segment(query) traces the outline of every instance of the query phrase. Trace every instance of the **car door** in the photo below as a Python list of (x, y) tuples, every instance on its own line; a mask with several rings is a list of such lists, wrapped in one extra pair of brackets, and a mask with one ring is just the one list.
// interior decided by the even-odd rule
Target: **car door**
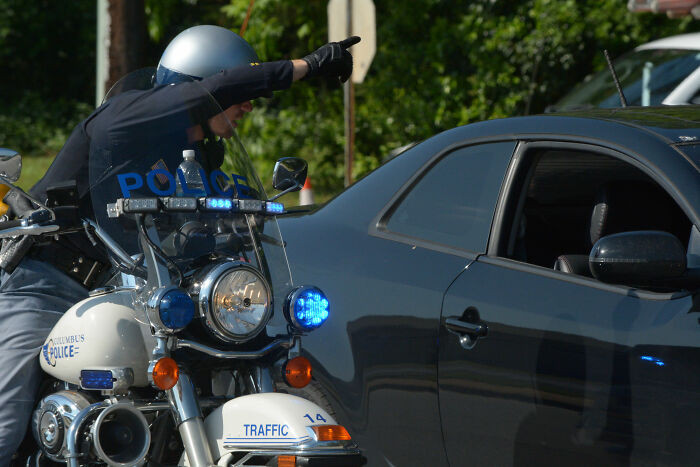
[[(443, 450), (437, 398), (437, 341), (442, 298), (449, 285), (465, 266), (486, 250), (491, 224), (504, 175), (516, 145), (515, 141), (496, 141), (482, 144), (461, 143), (453, 145), (434, 155), (404, 186), (377, 217), (363, 255), (356, 255), (370, 279), (363, 284), (361, 298), (393, 293), (397, 297), (373, 315), (347, 323), (347, 330), (356, 353), (354, 360), (361, 370), (364, 392), (361, 403), (368, 407), (367, 424), (363, 434), (369, 434), (375, 439), (357, 438), (365, 443), (363, 447), (380, 445), (381, 454), (372, 448), (368, 453), (371, 465), (381, 465), (380, 458), (393, 465), (442, 465), (445, 457), (424, 457), (434, 449)], [(426, 378), (416, 378), (417, 371)], [(360, 309), (360, 305), (345, 307)]]
[[(598, 282), (593, 278), (554, 270), (518, 257), (511, 240), (509, 255), (494, 247), (469, 265), (453, 283), (444, 297), (438, 369), (440, 407), (447, 455), (451, 465), (607, 465), (636, 463), (685, 463), (697, 453), (689, 433), (697, 433), (698, 423), (681, 408), (698, 408), (698, 392), (684, 386), (689, 377), (696, 385), (696, 376), (679, 373), (698, 364), (697, 344), (700, 340), (700, 329), (691, 294), (680, 291), (656, 292)], [(533, 197), (546, 188), (577, 193), (576, 183), (587, 183), (586, 170), (597, 170), (595, 177), (602, 179), (625, 170), (620, 161), (606, 153), (605, 158), (573, 168), (573, 157), (563, 164), (554, 157), (551, 167), (579, 171), (573, 178), (553, 184), (544, 177), (533, 187), (536, 177), (518, 184), (515, 174), (502, 196), (502, 204), (519, 208), (503, 209), (505, 226)], [(517, 172), (531, 178), (538, 157), (528, 157), (528, 148), (523, 146), (515, 157), (523, 160)], [(541, 205), (541, 212), (555, 213), (575, 226), (586, 226), (573, 218), (577, 203), (565, 209)], [(542, 250), (558, 248), (560, 238), (541, 238), (538, 247)], [(525, 224), (516, 219), (510, 221), (512, 236)], [(587, 148), (589, 156), (598, 156), (595, 148)], [(679, 425), (691, 428), (686, 433)], [(546, 228), (537, 232), (544, 237)]]

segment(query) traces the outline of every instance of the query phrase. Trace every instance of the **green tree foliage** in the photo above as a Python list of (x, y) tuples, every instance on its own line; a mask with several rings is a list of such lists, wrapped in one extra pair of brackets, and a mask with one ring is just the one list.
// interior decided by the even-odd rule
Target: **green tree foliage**
[(94, 0), (81, 0), (68, 3), (49, 0), (0, 0), (0, 146), (13, 148), (27, 155), (57, 151), (62, 145), (74, 124), (87, 115), (95, 96), (95, 32), (96, 10)]
[[(356, 86), (356, 150), (354, 172), (357, 178), (378, 166), (394, 148), (423, 139), (443, 130), (480, 120), (541, 112), (590, 72), (605, 66), (602, 50), (607, 47), (613, 58), (641, 43), (657, 38), (700, 29), (691, 18), (672, 20), (660, 15), (629, 13), (625, 2), (618, 0), (577, 1), (573, 0), (411, 0), (375, 0), (377, 23), (377, 53), (364, 83)], [(342, 189), (344, 139), (342, 87), (324, 82), (310, 82), (279, 93), (271, 100), (258, 100), (253, 116), (242, 124), (242, 139), (266, 174), (277, 156), (296, 155), (308, 159), (315, 189), (331, 194)], [(246, 37), (257, 49), (263, 60), (300, 57), (327, 41), (326, 0), (291, 2), (280, 0), (256, 0)], [(230, 19), (232, 28), (236, 32), (248, 6), (248, 0), (234, 0), (222, 10)]]
[[(379, 165), (393, 149), (458, 125), (487, 119), (541, 112), (589, 73), (605, 66), (602, 49), (607, 48), (613, 58), (641, 43), (665, 36), (700, 30), (700, 23), (689, 18), (672, 20), (661, 15), (629, 13), (624, 0), (375, 0), (377, 23), (377, 53), (364, 83), (356, 86), (356, 151), (354, 169), (356, 179)], [(46, 0), (0, 0), (0, 144), (24, 151), (55, 151), (75, 123), (89, 112), (94, 94), (95, 0), (76, 0), (69, 3)], [(241, 122), (240, 134), (265, 179), (277, 157), (293, 155), (306, 158), (310, 164), (310, 175), (316, 191), (329, 195), (342, 189), (344, 140), (343, 93), (339, 83), (315, 80), (295, 84), (290, 90), (276, 93), (274, 99), (257, 99), (254, 112)], [(327, 0), (256, 0), (245, 36), (263, 60), (299, 58), (327, 42)], [(195, 24), (217, 24), (239, 32), (250, 0), (145, 0), (151, 38), (150, 53), (154, 66), (166, 44), (180, 31)]]
[(149, 33), (151, 40), (150, 55), (154, 66), (158, 61), (160, 55), (171, 39), (183, 30), (189, 27), (200, 24), (212, 24), (224, 27), (230, 26), (231, 22), (221, 14), (221, 9), (228, 4), (228, 0), (145, 0), (145, 7)]
[(96, 9), (94, 0), (84, 0), (65, 2), (50, 0), (0, 0), (0, 97), (3, 101), (16, 98), (29, 91), (34, 92), (43, 97), (58, 96), (69, 99), (94, 100), (95, 50), (95, 31)]

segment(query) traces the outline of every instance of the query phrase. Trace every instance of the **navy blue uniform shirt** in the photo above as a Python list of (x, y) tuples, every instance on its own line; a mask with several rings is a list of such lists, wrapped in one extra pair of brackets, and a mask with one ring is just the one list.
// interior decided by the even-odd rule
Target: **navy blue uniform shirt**
[[(98, 153), (94, 148), (103, 148), (105, 153), (104, 167), (117, 167), (126, 161), (112, 160), (127, 154), (137, 157), (154, 153), (154, 148), (170, 147), (167, 153), (177, 155), (178, 161), (170, 163), (172, 172), (181, 160), (183, 149), (192, 148), (182, 132), (182, 125), (196, 121), (205, 122), (207, 118), (233, 105), (264, 96), (271, 96), (272, 91), (287, 89), (292, 85), (293, 65), (289, 60), (247, 65), (226, 70), (193, 83), (187, 82), (170, 85), (157, 86), (151, 89), (127, 91), (108, 100), (76, 127), (42, 179), (31, 188), (30, 192), (42, 201), (46, 199), (46, 190), (53, 185), (73, 180), (77, 182), (81, 216), (93, 218), (89, 184), (99, 179), (94, 172), (97, 161), (88, 159)], [(59, 243), (70, 249), (97, 260), (106, 260), (103, 253), (90, 246), (83, 233), (60, 236)], [(202, 105), (203, 88), (217, 100), (218, 107)], [(175, 129), (172, 134), (166, 134), (163, 130), (170, 127)]]
[[(216, 100), (222, 109), (256, 98), (271, 95), (271, 91), (287, 89), (292, 84), (293, 67), (291, 61), (277, 61), (228, 69), (197, 82), (158, 86), (145, 91), (128, 91), (111, 99), (98, 108), (75, 128), (67, 141), (41, 180), (31, 188), (30, 192), (41, 200), (45, 199), (46, 189), (52, 185), (76, 179), (80, 196), (84, 197), (89, 189), (88, 158), (93, 137), (101, 138), (110, 137), (111, 141), (99, 141), (100, 147), (113, 147), (121, 142), (134, 141), (133, 131), (147, 132), (149, 121), (162, 126), (163, 118), (177, 119), (180, 113), (187, 111), (185, 97), (188, 86), (204, 87)], [(202, 95), (200, 90), (192, 90), (193, 100)]]

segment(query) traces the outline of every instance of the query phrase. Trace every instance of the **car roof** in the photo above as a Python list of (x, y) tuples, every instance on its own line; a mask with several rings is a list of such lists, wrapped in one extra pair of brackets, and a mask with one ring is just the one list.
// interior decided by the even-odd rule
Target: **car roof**
[(419, 171), (430, 167), (441, 157), (458, 147), (502, 141), (552, 142), (560, 147), (568, 142), (574, 144), (589, 144), (623, 152), (648, 167), (673, 186), (678, 186), (683, 198), (679, 201), (695, 224), (700, 225), (700, 167), (678, 148), (688, 144), (684, 137), (696, 138), (700, 142), (700, 106), (665, 106), (661, 107), (633, 107), (610, 109), (597, 109), (496, 119), (467, 124), (446, 130), (424, 140), (391, 159), (350, 186), (326, 206), (339, 206), (347, 211), (344, 218), (371, 222), (376, 212), (365, 207), (384, 205)]
[[(632, 107), (608, 109), (596, 109), (496, 119), (468, 124), (445, 131), (428, 139), (399, 155), (377, 170), (381, 183), (391, 185), (396, 175), (407, 167), (407, 172), (413, 173), (421, 166), (429, 166), (435, 158), (465, 144), (476, 144), (508, 140), (532, 142), (550, 141), (555, 143), (592, 144), (625, 153), (653, 170), (658, 176), (657, 180), (667, 180), (670, 185), (677, 186), (682, 198), (678, 200), (696, 225), (700, 225), (700, 165), (685, 153), (683, 147), (700, 144), (700, 106), (682, 106)], [(382, 178), (381, 173), (386, 173), (390, 173)]]
[(549, 134), (569, 135), (582, 138), (597, 138), (613, 142), (632, 138), (628, 145), (635, 147), (646, 144), (641, 140), (653, 140), (665, 146), (692, 141), (700, 142), (700, 105), (680, 105), (676, 106), (630, 106), (622, 108), (601, 108), (549, 113), (538, 115), (497, 119), (468, 124), (442, 133), (449, 135), (456, 131), (467, 138), (480, 138), (489, 135), (531, 135), (535, 137), (544, 137)]
[[(698, 206), (700, 206), (700, 166), (697, 161), (691, 160), (680, 150), (679, 146), (700, 144), (700, 106), (687, 105), (683, 106), (632, 107), (603, 109), (596, 109), (497, 119), (469, 124), (449, 130), (428, 140), (441, 141), (443, 147), (462, 141), (490, 141), (501, 139), (540, 141), (568, 141), (594, 144), (620, 149), (624, 152), (633, 153), (666, 172), (684, 173), (692, 166), (692, 177), (697, 185)], [(410, 154), (422, 145), (405, 151)]]
[(554, 115), (611, 120), (630, 126), (636, 127), (656, 134), (666, 140), (669, 144), (687, 142), (693, 140), (700, 141), (700, 106), (691, 105), (683, 106), (631, 107), (603, 109), (599, 108), (580, 111), (564, 112), (556, 114), (547, 114), (548, 116)]
[(700, 33), (689, 33), (687, 34), (677, 35), (656, 40), (643, 44), (635, 48), (635, 51), (655, 49), (671, 49), (694, 50), (700, 51)]

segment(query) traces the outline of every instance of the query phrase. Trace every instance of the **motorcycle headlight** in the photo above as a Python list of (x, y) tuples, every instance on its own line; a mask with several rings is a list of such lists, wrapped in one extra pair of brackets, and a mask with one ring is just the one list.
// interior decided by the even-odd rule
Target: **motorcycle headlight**
[(251, 339), (261, 331), (268, 321), (271, 311), (271, 293), (267, 282), (257, 270), (249, 266), (239, 263), (225, 263), (217, 266), (208, 273), (203, 280), (199, 295), (199, 303), (206, 327), (217, 337), (226, 342), (240, 343)]

